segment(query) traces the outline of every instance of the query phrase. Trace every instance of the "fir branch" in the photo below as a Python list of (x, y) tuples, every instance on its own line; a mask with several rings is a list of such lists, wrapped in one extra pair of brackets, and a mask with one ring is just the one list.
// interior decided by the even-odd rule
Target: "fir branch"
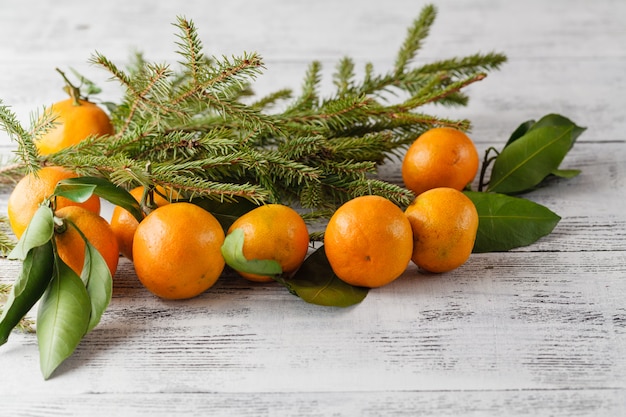
[(349, 93), (353, 90), (353, 84), (355, 76), (354, 66), (354, 62), (350, 57), (345, 57), (341, 59), (337, 65), (336, 71), (333, 77), (334, 79), (334, 83), (337, 88), (337, 95), (341, 97)]
[(319, 98), (319, 91), (321, 80), (321, 71), (322, 67), (320, 61), (312, 61), (309, 65), (302, 86), (301, 94), (288, 109), (283, 113), (286, 115), (312, 110), (318, 106)]
[(9, 228), (10, 230), (8, 219), (4, 216), (0, 216), (0, 256), (6, 256), (12, 251), (16, 244), (15, 240), (9, 233)]
[(425, 64), (409, 72), (411, 74), (435, 74), (444, 72), (452, 77), (464, 77), (479, 72), (485, 72), (497, 70), (507, 61), (507, 57), (502, 54), (491, 52), (486, 54), (477, 53), (461, 58), (456, 57)]
[(458, 93), (462, 89), (473, 83), (483, 80), (487, 76), (486, 73), (478, 73), (470, 75), (466, 78), (453, 82), (439, 89), (432, 89), (432, 91), (423, 91), (422, 94), (410, 98), (404, 102), (394, 106), (399, 112), (405, 112), (430, 103), (439, 102), (454, 93)]
[(158, 174), (152, 177), (152, 183), (177, 192), (191, 200), (195, 198), (208, 198), (218, 200), (222, 202), (236, 202), (238, 198), (244, 198), (256, 204), (260, 204), (271, 199), (271, 195), (264, 188), (251, 184), (240, 184), (228, 183), (206, 180), (201, 178), (176, 175), (170, 175), (160, 178)]
[(285, 88), (269, 94), (257, 100), (250, 104), (251, 107), (259, 111), (267, 110), (269, 108), (275, 105), (278, 101), (285, 100), (292, 98), (292, 90)]
[(422, 46), (422, 43), (428, 35), (436, 17), (436, 8), (432, 5), (427, 5), (422, 10), (418, 18), (413, 23), (407, 31), (407, 35), (397, 55), (394, 67), (394, 77), (399, 78), (405, 72), (408, 65)]
[(0, 186), (8, 184), (15, 185), (22, 177), (26, 175), (26, 165), (21, 162), (14, 162), (10, 163), (7, 163), (0, 166)]
[(305, 157), (314, 156), (324, 151), (325, 138), (321, 136), (304, 136), (300, 137), (296, 137), (290, 138), (279, 145), (277, 150), (286, 158), (296, 160), (303, 160)]
[(374, 102), (369, 97), (362, 95), (357, 96), (348, 96), (341, 98), (334, 98), (326, 100), (317, 108), (313, 111), (292, 115), (278, 115), (279, 119), (296, 132), (300, 130), (302, 135), (317, 135), (332, 136), (333, 131), (341, 131), (349, 126), (361, 123), (369, 117), (368, 108)]
[(15, 152), (19, 158), (23, 163), (27, 173), (33, 173), (37, 172), (39, 168), (38, 153), (34, 143), (34, 136), (48, 128), (52, 122), (51, 117), (45, 117), (39, 122), (35, 123), (31, 122), (35, 126), (28, 132), (19, 122), (15, 114), (0, 100), (0, 126), (18, 146)]
[[(240, 56), (209, 57), (205, 53), (194, 23), (179, 16), (175, 43), (180, 60), (180, 68), (148, 62), (138, 53), (127, 70), (122, 70), (98, 52), (91, 61), (106, 70), (124, 89), (123, 98), (112, 108), (111, 117), (117, 133), (107, 138), (89, 138), (79, 144), (47, 157), (48, 162), (63, 165), (83, 175), (99, 175), (125, 187), (159, 185), (177, 192), (185, 199), (207, 198), (221, 201), (296, 202), (308, 210), (311, 217), (328, 215), (342, 203), (359, 195), (379, 194), (404, 207), (414, 195), (400, 186), (376, 178), (376, 167), (388, 157), (401, 155), (401, 151), (426, 129), (438, 126), (450, 126), (465, 130), (470, 127), (468, 120), (455, 120), (424, 114), (418, 110), (426, 104), (463, 105), (468, 102), (464, 87), (484, 78), (487, 72), (498, 68), (507, 59), (501, 54), (475, 54), (462, 58), (451, 58), (410, 68), (432, 26), (436, 13), (434, 6), (426, 6), (408, 30), (391, 71), (377, 74), (372, 63), (366, 63), (363, 78), (357, 78), (353, 60), (347, 56), (338, 61), (332, 78), (336, 90), (324, 98), (321, 93), (321, 64), (314, 60), (307, 69), (299, 94), (293, 99), (291, 89), (282, 89), (246, 104), (251, 84), (265, 67), (257, 53), (245, 53)], [(282, 100), (292, 100), (285, 104), (285, 110), (271, 114), (265, 111)], [(32, 165), (38, 164), (37, 154), (22, 157)], [(30, 142), (26, 131), (25, 150)]]
[(197, 31), (193, 22), (193, 21), (184, 19), (182, 16), (177, 16), (177, 23), (173, 24), (181, 31), (176, 36), (181, 40), (175, 44), (179, 46), (177, 53), (184, 57), (181, 63), (189, 71), (191, 78), (195, 84), (199, 84), (199, 70), (203, 63), (202, 45), (198, 38)]

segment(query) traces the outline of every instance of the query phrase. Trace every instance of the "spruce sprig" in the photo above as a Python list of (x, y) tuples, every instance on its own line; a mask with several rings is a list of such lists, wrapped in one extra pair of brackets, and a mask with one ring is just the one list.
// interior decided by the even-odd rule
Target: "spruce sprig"
[(18, 168), (28, 173), (36, 173), (40, 167), (40, 163), (38, 157), (38, 153), (33, 138), (44, 133), (47, 130), (51, 128), (54, 119), (51, 115), (44, 112), (44, 116), (41, 117), (36, 114), (31, 114), (31, 127), (30, 131), (25, 129), (17, 119), (16, 115), (0, 100), (0, 126), (18, 146), (15, 152), (18, 158), (22, 162)]
[[(248, 100), (254, 80), (262, 73), (264, 66), (261, 56), (253, 52), (231, 57), (211, 57), (206, 54), (194, 23), (182, 17), (177, 17), (176, 51), (180, 58), (178, 67), (147, 62), (140, 53), (127, 69), (121, 69), (101, 53), (95, 53), (90, 62), (107, 71), (124, 89), (123, 98), (110, 109), (116, 132), (112, 137), (94, 138), (48, 156), (46, 162), (65, 166), (82, 174), (102, 176), (119, 185), (164, 186), (189, 199), (200, 197), (223, 201), (249, 200), (257, 204), (268, 202), (296, 203), (310, 210), (307, 217), (326, 216), (342, 203), (359, 195), (379, 194), (402, 206), (409, 204), (414, 195), (405, 188), (376, 178), (377, 166), (397, 155), (422, 132), (432, 127), (451, 126), (464, 130), (469, 128), (468, 120), (453, 120), (424, 114), (418, 110), (426, 104), (465, 105), (468, 99), (462, 90), (467, 86), (483, 79), (488, 71), (497, 69), (507, 59), (501, 53), (477, 54), (414, 66), (415, 58), (422, 47), (437, 14), (433, 5), (424, 8), (408, 30), (391, 70), (378, 74), (371, 63), (366, 63), (364, 76), (359, 80), (353, 59), (346, 57), (337, 62), (333, 76), (334, 91), (329, 94), (322, 91), (322, 65), (316, 60), (308, 66), (298, 95), (289, 89), (282, 89), (255, 100)], [(35, 152), (32, 132), (23, 132), (4, 114), (18, 143), (22, 161), (33, 170), (43, 161)]]
[(4, 216), (0, 216), (0, 256), (6, 256), (15, 246), (16, 242), (13, 237), (9, 235), (9, 224), (8, 219)]

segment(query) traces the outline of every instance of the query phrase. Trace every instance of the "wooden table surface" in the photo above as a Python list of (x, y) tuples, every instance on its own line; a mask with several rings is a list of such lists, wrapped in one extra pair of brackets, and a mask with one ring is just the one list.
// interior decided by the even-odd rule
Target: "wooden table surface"
[[(199, 298), (180, 302), (158, 300), (139, 285), (130, 262), (123, 260), (115, 279), (113, 299), (100, 324), (47, 382), (40, 375), (35, 335), (16, 332), (0, 350), (0, 416), (171, 416), (175, 415), (308, 416), (483, 416), (626, 416), (626, 2), (619, 0), (437, 1), (438, 17), (420, 56), (421, 61), (493, 51), (507, 53), (509, 63), (468, 89), (471, 99), (465, 108), (428, 108), (433, 113), (472, 120), (471, 134), (481, 153), (490, 146), (501, 147), (520, 122), (558, 112), (587, 128), (566, 159), (562, 167), (582, 170), (582, 174), (527, 195), (563, 217), (553, 233), (528, 247), (505, 253), (474, 254), (462, 268), (440, 275), (425, 274), (412, 265), (396, 282), (371, 292), (360, 305), (345, 309), (319, 307), (303, 302), (275, 284), (254, 285), (236, 277), (225, 277)], [(298, 89), (309, 61), (321, 60), (327, 77), (340, 57), (352, 56), (359, 65), (371, 60), (377, 68), (389, 69), (407, 28), (425, 3), (407, 0), (371, 1), (200, 1), (168, 2), (113, 0), (100, 2), (3, 0), (0, 5), (0, 98), (26, 123), (30, 113), (64, 97), (56, 68), (75, 68), (104, 87), (103, 98), (118, 99), (119, 91), (103, 71), (87, 64), (96, 50), (122, 65), (136, 48), (151, 60), (175, 63), (173, 22), (179, 14), (195, 20), (208, 53), (217, 55), (259, 51), (268, 67), (254, 86), (259, 95), (285, 87)], [(13, 282), (21, 265), (0, 258), (0, 282)], [(5, 163), (15, 145), (0, 131), (0, 154)], [(382, 167), (382, 178), (399, 181), (397, 162)], [(9, 188), (0, 189), (0, 213), (5, 214)]]

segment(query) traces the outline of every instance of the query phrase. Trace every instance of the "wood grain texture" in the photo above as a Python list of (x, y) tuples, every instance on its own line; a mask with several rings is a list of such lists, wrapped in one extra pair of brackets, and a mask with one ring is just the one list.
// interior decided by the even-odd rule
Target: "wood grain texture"
[[(521, 2), (438, 0), (439, 15), (418, 62), (493, 50), (507, 53), (509, 62), (485, 80), (469, 88), (470, 104), (464, 108), (429, 108), (424, 111), (472, 120), (471, 134), (481, 153), (490, 146), (501, 147), (519, 122), (558, 112), (587, 128), (562, 165), (583, 170), (575, 179), (557, 181), (526, 196), (553, 210), (563, 218), (553, 233), (535, 244), (509, 252), (473, 255), (463, 267), (443, 275), (424, 274), (412, 265), (394, 284), (371, 291), (362, 304), (344, 310), (308, 305), (276, 284), (254, 284), (226, 273), (212, 289), (196, 299), (176, 303), (155, 298), (140, 285), (129, 262), (123, 259), (115, 279), (113, 300), (101, 323), (47, 382), (41, 379), (35, 335), (15, 332), (0, 350), (0, 416), (234, 416), (618, 416), (626, 414), (626, 126), (625, 2), (614, 0), (562, 0)], [(103, 99), (117, 99), (120, 90), (106, 81), (106, 74), (86, 63), (95, 49), (123, 64), (134, 46), (142, 50), (150, 60), (176, 62), (172, 22), (178, 14), (194, 19), (208, 52), (215, 55), (257, 51), (265, 57), (266, 69), (254, 87), (260, 95), (286, 87), (298, 89), (309, 61), (320, 60), (324, 67), (324, 88), (330, 92), (333, 66), (343, 55), (353, 56), (360, 69), (369, 60), (382, 71), (390, 67), (408, 25), (424, 4), (408, 0), (295, 2), (286, 0), (210, 2), (195, 0), (157, 3), (143, 0), (101, 2), (4, 0), (0, 10), (0, 99), (26, 123), (31, 112), (59, 99), (62, 93), (54, 67), (75, 68), (105, 87)], [(0, 283), (10, 283), (17, 275), (21, 264), (0, 258)], [(398, 160), (391, 160), (380, 169), (380, 177), (401, 183)], [(0, 160), (5, 161), (16, 146), (0, 131)], [(0, 215), (5, 213), (10, 187), (0, 187)]]

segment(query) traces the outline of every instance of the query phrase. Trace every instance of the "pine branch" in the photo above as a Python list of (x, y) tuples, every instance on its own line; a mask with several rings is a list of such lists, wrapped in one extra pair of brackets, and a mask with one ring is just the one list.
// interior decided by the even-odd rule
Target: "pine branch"
[(283, 100), (287, 100), (292, 98), (292, 90), (285, 88), (269, 94), (253, 102), (250, 106), (258, 111), (262, 111), (272, 107), (279, 101)]
[(422, 10), (419, 16), (408, 29), (406, 38), (397, 55), (394, 67), (394, 78), (400, 78), (411, 61), (422, 46), (422, 42), (428, 35), (436, 17), (436, 8), (432, 5), (427, 5)]
[(299, 112), (312, 110), (318, 106), (319, 98), (319, 91), (321, 80), (321, 71), (322, 67), (320, 61), (312, 61), (308, 68), (303, 82), (301, 94), (290, 107), (283, 114), (288, 115)]
[(16, 152), (17, 156), (23, 163), (27, 173), (36, 173), (40, 167), (38, 159), (38, 153), (34, 143), (34, 137), (49, 128), (52, 122), (52, 118), (48, 116), (37, 122), (33, 122), (31, 117), (31, 124), (33, 127), (30, 132), (24, 129), (17, 119), (16, 115), (0, 100), (0, 126), (18, 146)]
[(337, 88), (337, 95), (340, 97), (344, 96), (350, 93), (353, 89), (353, 84), (355, 76), (354, 63), (352, 59), (348, 57), (344, 57), (338, 64), (334, 76), (334, 83)]
[[(325, 97), (321, 92), (322, 68), (320, 62), (314, 61), (308, 66), (299, 92), (294, 98), (291, 89), (284, 88), (255, 100), (244, 100), (251, 92), (251, 85), (265, 67), (259, 54), (254, 53), (217, 57), (206, 54), (194, 23), (181, 17), (176, 20), (176, 52), (180, 58), (179, 67), (149, 62), (138, 52), (124, 71), (97, 51), (90, 61), (108, 72), (124, 89), (123, 97), (111, 107), (111, 117), (116, 133), (106, 138), (92, 138), (46, 157), (46, 162), (65, 166), (83, 175), (102, 176), (123, 187), (159, 185), (178, 192), (182, 199), (210, 199), (218, 201), (294, 202), (306, 209), (309, 217), (327, 216), (343, 202), (360, 195), (375, 194), (384, 196), (401, 206), (408, 205), (415, 196), (403, 187), (376, 178), (377, 167), (388, 158), (397, 156), (425, 130), (439, 126), (452, 126), (466, 131), (470, 122), (429, 115), (419, 111), (426, 104), (465, 105), (468, 98), (464, 91), (465, 87), (484, 78), (489, 71), (498, 69), (507, 59), (501, 54), (493, 53), (446, 59), (414, 67), (415, 57), (422, 47), (436, 16), (436, 8), (427, 5), (409, 28), (390, 72), (377, 73), (372, 63), (365, 64), (363, 78), (357, 77), (353, 60), (347, 56), (337, 62), (332, 78), (335, 89)], [(50, 127), (50, 121), (32, 122), (30, 132), (23, 129), (0, 104), (0, 119), (19, 145), (21, 162), (26, 170), (35, 170), (41, 162), (32, 140), (36, 133)], [(281, 101), (286, 101), (283, 111), (266, 112)]]
[(199, 73), (203, 62), (204, 56), (202, 52), (202, 46), (199, 40), (195, 26), (193, 21), (184, 19), (182, 16), (179, 16), (175, 25), (180, 31), (176, 36), (181, 40), (175, 44), (180, 47), (177, 53), (181, 55), (183, 59), (181, 63), (189, 72), (192, 80), (196, 83), (200, 83), (200, 78)]
[(9, 226), (8, 219), (4, 216), (0, 216), (0, 256), (7, 256), (10, 251), (15, 247), (16, 242), (13, 237), (9, 235), (9, 231), (10, 227)]

